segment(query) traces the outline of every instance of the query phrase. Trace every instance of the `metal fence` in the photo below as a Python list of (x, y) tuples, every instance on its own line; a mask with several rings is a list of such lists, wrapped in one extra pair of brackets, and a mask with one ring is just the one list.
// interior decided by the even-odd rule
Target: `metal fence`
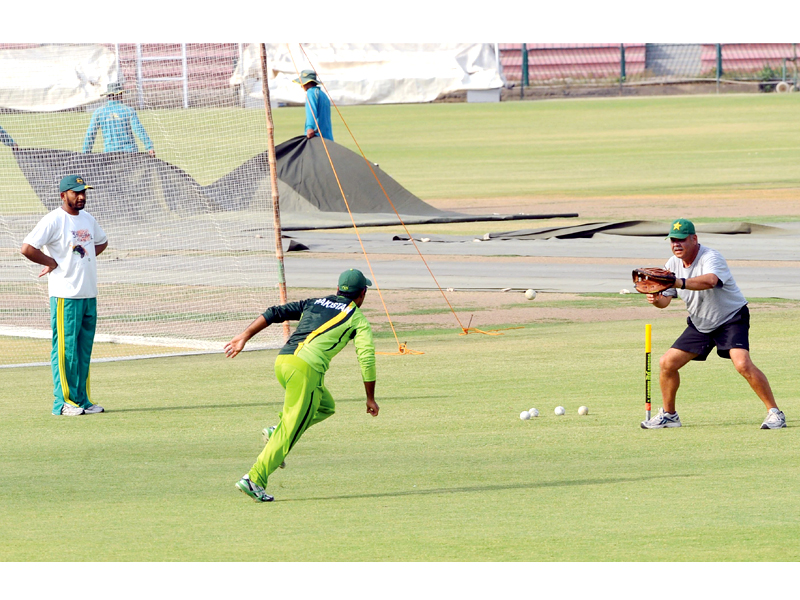
[[(690, 86), (693, 91), (764, 91), (791, 92), (799, 89), (797, 43), (768, 44), (556, 44), (498, 44), (499, 58), (506, 81), (514, 89), (502, 91), (504, 98), (562, 94), (647, 93), (647, 89), (668, 86)], [(137, 106), (153, 105), (181, 107), (218, 105), (233, 106), (242, 105), (241, 90), (231, 87), (230, 80), (237, 63), (242, 60), (242, 43), (217, 44), (211, 55), (204, 44), (181, 43), (169, 44), (103, 44), (116, 53), (118, 73), (127, 90), (135, 92)], [(34, 43), (0, 43), (0, 50), (14, 50), (46, 45)], [(190, 76), (202, 70), (202, 84), (193, 83), (199, 78)]]
[(797, 44), (539, 44), (499, 44), (502, 67), (507, 82), (527, 88), (602, 87), (624, 87), (672, 84), (713, 84), (719, 89), (728, 86), (746, 86), (763, 91), (793, 91), (798, 89)]
[[(130, 102), (140, 109), (151, 106), (182, 108), (212, 106), (237, 106), (244, 103), (239, 90), (231, 86), (230, 80), (237, 63), (242, 59), (243, 43), (99, 43), (115, 53), (118, 80), (130, 94)], [(31, 43), (0, 43), (0, 51), (13, 51), (61, 44)]]

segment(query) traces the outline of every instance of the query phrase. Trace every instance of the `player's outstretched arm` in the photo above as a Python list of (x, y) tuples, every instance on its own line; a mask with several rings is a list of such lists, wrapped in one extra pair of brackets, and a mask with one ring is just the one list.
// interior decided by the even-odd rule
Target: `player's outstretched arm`
[(718, 276), (713, 273), (708, 273), (703, 275), (698, 276), (684, 280), (685, 289), (694, 290), (702, 290), (711, 289), (720, 285), (722, 285)]
[(365, 380), (364, 385), (367, 398), (366, 404), (367, 408), (367, 413), (373, 416), (378, 416), (379, 411), (379, 407), (374, 398), (375, 385), (375, 381), (367, 382)]
[(224, 346), (225, 353), (228, 358), (232, 358), (239, 354), (244, 348), (247, 342), (251, 338), (259, 332), (269, 326), (263, 315), (259, 315), (244, 331), (235, 337)]
[(93, 114), (88, 128), (85, 137), (82, 153), (91, 153), (100, 124), (97, 111)]

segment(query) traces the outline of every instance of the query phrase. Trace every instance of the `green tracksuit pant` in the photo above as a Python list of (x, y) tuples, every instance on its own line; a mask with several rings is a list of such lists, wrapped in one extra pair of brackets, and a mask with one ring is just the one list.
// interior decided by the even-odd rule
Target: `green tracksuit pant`
[(249, 473), (250, 480), (266, 488), (269, 475), (274, 472), (307, 429), (333, 415), (335, 411), (334, 399), (324, 385), (324, 374), (318, 372), (301, 359), (293, 355), (278, 355), (275, 364), (275, 374), (280, 384), (285, 390), (284, 406), (279, 423)]
[(51, 313), (52, 339), (51, 361), (54, 387), (53, 414), (60, 415), (64, 403), (85, 408), (92, 406), (90, 399), (89, 370), (97, 320), (96, 298), (69, 299), (50, 297)]

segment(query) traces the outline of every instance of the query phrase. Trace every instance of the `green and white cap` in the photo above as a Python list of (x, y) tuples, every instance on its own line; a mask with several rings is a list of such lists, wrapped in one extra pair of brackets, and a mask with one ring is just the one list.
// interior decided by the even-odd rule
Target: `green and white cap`
[(298, 84), (303, 85), (309, 82), (313, 82), (319, 84), (320, 82), (317, 77), (316, 71), (310, 70), (303, 70), (300, 74), (299, 78), (293, 80), (293, 82)]
[(367, 287), (372, 286), (372, 282), (364, 276), (362, 272), (356, 269), (350, 269), (341, 273), (338, 282), (338, 290), (345, 292), (350, 292), (359, 291)]
[(118, 82), (112, 82), (107, 85), (107, 90), (100, 96), (109, 96), (121, 94), (125, 91), (122, 83)]
[(696, 233), (694, 224), (690, 221), (686, 219), (678, 219), (673, 221), (670, 228), (670, 232), (667, 238), (684, 239)]
[(88, 189), (93, 189), (93, 187), (87, 184), (81, 175), (68, 175), (61, 179), (59, 187), (60, 193), (70, 190), (78, 192)]

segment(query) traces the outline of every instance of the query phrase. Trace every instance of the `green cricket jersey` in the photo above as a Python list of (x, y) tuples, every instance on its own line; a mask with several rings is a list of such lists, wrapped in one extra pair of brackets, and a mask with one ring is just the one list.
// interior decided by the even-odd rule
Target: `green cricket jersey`
[(290, 354), (302, 359), (318, 372), (324, 373), (328, 370), (331, 359), (343, 349), (352, 338), (354, 340), (357, 356), (361, 367), (363, 382), (376, 381), (375, 352), (371, 326), (355, 303), (348, 299), (334, 294), (321, 298), (313, 298), (271, 307), (262, 313), (268, 324), (272, 324), (292, 320), (299, 320), (298, 326), (279, 354)]

